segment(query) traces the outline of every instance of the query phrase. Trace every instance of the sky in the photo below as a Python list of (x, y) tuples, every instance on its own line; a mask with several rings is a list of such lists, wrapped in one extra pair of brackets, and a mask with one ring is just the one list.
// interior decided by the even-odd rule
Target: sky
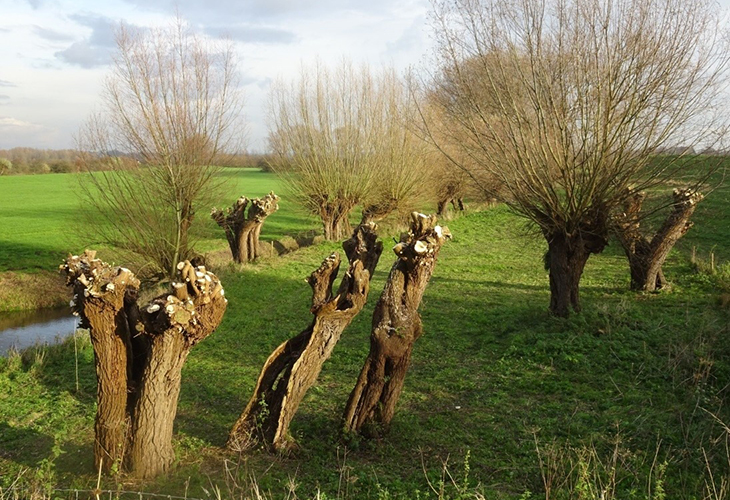
[(262, 153), (266, 148), (267, 123), (266, 104), (269, 85), (275, 78), (294, 79), (302, 66), (317, 60), (333, 65), (345, 57), (357, 63), (365, 62), (375, 66), (386, 64), (401, 69), (420, 64), (430, 52), (432, 43), (427, 24), (429, 0), (0, 0), (0, 149), (27, 147), (54, 149), (74, 148), (77, 131), (90, 114), (100, 109), (101, 84), (108, 71), (114, 48), (114, 30), (122, 23), (138, 27), (169, 26), (178, 14), (198, 33), (212, 38), (225, 37), (234, 42), (239, 59), (238, 67), (245, 97), (244, 118), (247, 124), (247, 148)]
[[(110, 67), (111, 56), (115, 48), (114, 31), (122, 22), (133, 27), (162, 27), (171, 25), (178, 14), (198, 33), (211, 38), (225, 37), (234, 41), (239, 61), (240, 78), (245, 97), (246, 147), (251, 152), (265, 152), (267, 131), (266, 105), (269, 86), (275, 78), (294, 79), (303, 65), (318, 60), (333, 65), (345, 57), (356, 63), (385, 64), (403, 70), (410, 66), (422, 66), (431, 53), (433, 44), (428, 25), (429, 0), (0, 0), (0, 149), (22, 146), (53, 149), (74, 148), (77, 131), (91, 113), (100, 109), (101, 84)], [(720, 0), (720, 6), (727, 12), (730, 0)]]

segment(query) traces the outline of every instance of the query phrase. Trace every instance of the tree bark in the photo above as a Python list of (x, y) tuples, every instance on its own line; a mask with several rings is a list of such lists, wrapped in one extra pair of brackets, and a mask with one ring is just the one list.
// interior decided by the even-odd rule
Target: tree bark
[(345, 238), (353, 232), (349, 220), (349, 214), (356, 203), (343, 201), (333, 202), (325, 202), (319, 207), (319, 214), (323, 224), (324, 236), (327, 241), (339, 241)]
[(218, 278), (201, 266), (195, 268), (187, 260), (177, 266), (179, 282), (172, 284), (172, 291), (156, 298), (140, 310), (137, 304), (137, 289), (140, 283), (129, 270), (110, 266), (94, 257), (94, 252), (86, 252), (83, 256), (72, 256), (61, 266), (76, 294), (71, 307), (81, 316), (83, 325), (89, 327), (96, 360), (99, 408), (95, 428), (95, 463), (109, 473), (115, 463), (138, 478), (150, 478), (169, 469), (174, 459), (172, 433), (180, 386), (182, 367), (191, 348), (212, 333), (221, 321), (227, 302)]
[(375, 436), (387, 431), (394, 414), (396, 405), (402, 390), (414, 343), (423, 333), (421, 320), (418, 311), (424, 291), (432, 274), (440, 248), (450, 235), (448, 228), (437, 226), (435, 216), (427, 216), (413, 212), (409, 233), (393, 249), (398, 257), (391, 270), (383, 292), (376, 306), (373, 316), (370, 352), (348, 401), (343, 418), (343, 427), (346, 432), (359, 433), (369, 436)]
[(451, 203), (454, 210), (464, 211), (465, 209), (464, 202), (463, 204), (463, 199), (459, 197), (458, 197), (451, 199)]
[(349, 267), (341, 282), (336, 295), (332, 295), (332, 286), (336, 278), (341, 258), (335, 253), (326, 258), (308, 280), (313, 292), (311, 312), (315, 315), (312, 323), (298, 335), (278, 346), (266, 361), (259, 376), (253, 395), (231, 431), (227, 446), (237, 452), (262, 444), (274, 451), (284, 451), (293, 444), (288, 432), (289, 426), (306, 392), (315, 382), (324, 363), (329, 357), (344, 330), (365, 305), (369, 290), (369, 283), (382, 251), (382, 243), (377, 241), (374, 222), (358, 225), (350, 239), (342, 244), (348, 257)]
[(586, 262), (591, 254), (600, 253), (605, 247), (607, 243), (606, 238), (602, 236), (602, 232), (595, 231), (588, 227), (584, 227), (568, 234), (564, 231), (559, 230), (551, 233), (544, 232), (548, 245), (548, 254), (546, 258), (546, 266), (549, 270), (550, 292), (551, 290), (550, 309), (552, 314), (562, 317), (568, 317), (571, 308), (576, 312), (580, 312), (579, 284)]
[(640, 191), (629, 196), (624, 206), (624, 212), (614, 217), (613, 228), (628, 258), (631, 276), (631, 289), (651, 292), (669, 286), (662, 270), (663, 263), (676, 242), (686, 233), (693, 224), (689, 219), (694, 212), (698, 203), (703, 199), (703, 195), (697, 191), (689, 189), (674, 189), (672, 210), (659, 229), (651, 238), (642, 233), (640, 226), (642, 206), (647, 194)]
[(74, 314), (81, 316), (81, 327), (89, 329), (94, 355), (97, 378), (97, 411), (95, 419), (94, 468), (108, 472), (121, 465), (127, 442), (127, 401), (129, 373), (131, 369), (131, 339), (124, 307), (125, 295), (136, 292), (139, 282), (128, 269), (110, 267), (95, 257), (96, 252), (88, 250), (80, 256), (70, 256), (61, 267), (66, 273), (67, 285), (73, 287), (74, 295), (71, 304)]
[[(259, 243), (260, 232), (265, 219), (274, 212), (278, 210), (278, 198), (273, 191), (264, 197), (251, 200), (245, 197), (240, 198), (225, 212), (214, 207), (210, 215), (218, 225), (224, 229), (234, 261), (240, 263), (250, 262), (255, 260), (260, 256)], [(251, 205), (247, 213), (245, 212), (250, 200)]]
[(446, 215), (449, 203), (451, 205), (454, 211), (465, 211), (465, 206), (463, 200), (464, 199), (457, 196), (452, 197), (440, 199), (437, 203), (437, 216), (442, 217)]

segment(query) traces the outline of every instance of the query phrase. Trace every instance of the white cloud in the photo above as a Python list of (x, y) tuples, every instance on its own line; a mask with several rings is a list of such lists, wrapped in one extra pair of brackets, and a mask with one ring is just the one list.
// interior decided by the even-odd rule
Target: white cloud
[(277, 19), (297, 19), (301, 21), (305, 21), (345, 11), (364, 12), (384, 11), (402, 2), (395, 2), (387, 0), (373, 0), (366, 2), (359, 0), (217, 0), (213, 9), (209, 3), (196, 0), (125, 0), (130, 4), (144, 9), (171, 14), (179, 12), (184, 16), (205, 24), (214, 24), (227, 23), (234, 19), (242, 19), (264, 21), (269, 21)]
[(34, 33), (38, 36), (46, 40), (53, 41), (70, 41), (74, 39), (73, 35), (65, 33), (35, 25), (33, 28)]
[(239, 53), (242, 84), (246, 93), (246, 112), (251, 147), (261, 150), (266, 147), (266, 102), (271, 80), (280, 76), (286, 79), (295, 77), (301, 64), (319, 58), (326, 64), (338, 62), (344, 55), (355, 62), (386, 63), (402, 68), (415, 63), (428, 48), (428, 38), (419, 31), (430, 0), (218, 0), (214, 2), (196, 0), (27, 0), (10, 2), (0, 17), (0, 64), (0, 93), (12, 98), (0, 100), (3, 114), (28, 125), (12, 125), (13, 135), (8, 135), (11, 125), (5, 121), (0, 139), (4, 147), (21, 146), (60, 148), (73, 147), (73, 135), (99, 98), (100, 82), (114, 50), (114, 30), (122, 21), (130, 26), (145, 27), (170, 25), (177, 13), (190, 22), (196, 31), (211, 37), (227, 37), (233, 41)]
[(280, 44), (291, 44), (298, 40), (294, 32), (273, 27), (250, 25), (242, 24), (244, 25), (214, 26), (209, 26), (204, 28), (204, 32), (209, 35), (216, 37), (223, 37), (242, 42), (249, 43)]
[(36, 129), (43, 128), (39, 125), (27, 122), (10, 117), (0, 117), (0, 130), (6, 130), (22, 128), (25, 129)]
[(83, 68), (90, 68), (107, 65), (111, 62), (111, 58), (115, 45), (114, 32), (118, 22), (101, 15), (78, 14), (69, 16), (72, 21), (92, 30), (90, 36), (80, 41), (75, 42), (65, 49), (54, 53), (55, 57), (66, 63), (79, 66)]

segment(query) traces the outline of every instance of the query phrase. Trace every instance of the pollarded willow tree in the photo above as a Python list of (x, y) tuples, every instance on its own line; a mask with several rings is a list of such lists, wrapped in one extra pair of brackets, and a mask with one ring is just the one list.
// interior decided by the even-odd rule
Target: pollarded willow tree
[(423, 326), (418, 310), (427, 285), (432, 275), (440, 249), (451, 236), (449, 228), (437, 225), (437, 218), (414, 212), (411, 216), (409, 232), (402, 235), (401, 240), (393, 249), (397, 258), (391, 269), (383, 291), (373, 313), (370, 350), (355, 386), (349, 397), (343, 418), (343, 431), (350, 433), (360, 433), (376, 437), (389, 429), (405, 380), (415, 342), (423, 335)]
[(8, 173), (12, 171), (12, 162), (6, 158), (0, 157), (0, 175), (3, 175)]
[[(682, 175), (680, 159), (695, 145), (710, 143), (724, 132), (714, 107), (724, 86), (728, 64), (727, 31), (713, 2), (706, 0), (444, 0), (436, 3), (434, 18), (440, 68), (424, 96), (449, 125), (441, 130), (453, 131), (449, 144), (457, 146), (477, 180), (482, 172), (498, 179), (506, 201), (516, 213), (534, 223), (547, 241), (551, 296), (550, 309), (555, 315), (568, 316), (570, 308), (580, 311), (579, 282), (588, 256), (601, 252), (607, 243), (609, 216), (630, 194), (629, 185), (637, 192)], [(677, 144), (683, 146), (684, 155), (663, 155), (659, 152)]]
[(225, 210), (213, 208), (211, 214), (212, 219), (224, 230), (235, 262), (242, 263), (254, 261), (260, 256), (260, 233), (265, 219), (277, 210), (279, 197), (272, 191), (261, 198), (249, 199), (244, 196), (240, 197), (232, 206)]
[[(174, 278), (177, 262), (193, 257), (193, 244), (190, 231), (198, 206), (211, 207), (216, 185), (214, 159), (234, 147), (242, 132), (236, 127), (242, 104), (240, 88), (237, 81), (236, 59), (233, 45), (212, 42), (196, 35), (179, 19), (176, 24), (166, 29), (136, 30), (122, 25), (116, 33), (117, 48), (111, 70), (103, 85), (101, 111), (90, 118), (80, 132), (78, 143), (82, 158), (88, 165), (104, 162), (107, 171), (93, 172), (84, 177), (85, 200), (92, 222), (90, 226), (107, 242), (140, 255), (162, 275)], [(120, 154), (133, 161), (119, 159)]]
[(261, 371), (252, 397), (231, 430), (228, 442), (229, 449), (240, 452), (261, 443), (271, 450), (284, 451), (292, 446), (293, 440), (289, 433), (289, 427), (307, 391), (315, 383), (324, 364), (331, 354), (345, 329), (365, 306), (370, 288), (370, 281), (383, 249), (382, 242), (377, 240), (376, 224), (364, 215), (362, 223), (357, 226), (349, 239), (342, 244), (348, 259), (348, 267), (341, 280), (338, 289), (333, 293), (333, 286), (339, 271), (341, 260), (337, 252), (329, 255), (307, 280), (313, 290), (311, 311), (314, 316), (309, 326), (293, 337), (279, 345), (267, 359)]
[(622, 211), (613, 217), (613, 229), (628, 258), (631, 277), (631, 288), (635, 290), (652, 291), (669, 286), (661, 268), (674, 245), (693, 225), (690, 219), (700, 201), (704, 198), (703, 194), (693, 189), (674, 189), (672, 208), (660, 226), (651, 234), (641, 228), (643, 206), (648, 193), (643, 191), (633, 192), (632, 196), (626, 200)]
[(498, 180), (484, 172), (475, 170), (472, 160), (464, 153), (456, 134), (448, 119), (444, 119), (442, 111), (426, 100), (420, 110), (423, 118), (428, 124), (428, 134), (431, 138), (430, 153), (428, 157), (428, 183), (431, 197), (437, 204), (437, 216), (444, 217), (450, 203), (454, 210), (465, 211), (464, 200), (467, 196), (471, 198), (485, 197), (490, 200), (496, 198), (500, 189)]
[(321, 219), (325, 237), (330, 240), (340, 240), (351, 234), (349, 215), (355, 205), (363, 204), (376, 220), (395, 210), (410, 210), (419, 191), (418, 186), (424, 166), (424, 145), (404, 124), (415, 119), (415, 110), (406, 85), (391, 68), (377, 72), (366, 66), (355, 68), (351, 62), (344, 61), (332, 70), (319, 63), (309, 68), (303, 67), (298, 80), (290, 83), (279, 81), (272, 86), (270, 109), (272, 128), (270, 146), (274, 154), (273, 168), (284, 176), (291, 190), (307, 210)]
[(97, 252), (87, 251), (83, 255), (69, 257), (60, 267), (74, 293), (71, 308), (81, 319), (81, 326), (89, 329), (94, 355), (97, 379), (97, 412), (95, 422), (94, 461), (96, 469), (107, 471), (125, 471), (138, 478), (150, 478), (168, 470), (174, 461), (172, 441), (173, 425), (177, 410), (183, 366), (192, 347), (209, 336), (219, 325), (227, 305), (222, 286), (217, 277), (202, 266), (195, 267), (187, 260), (176, 265), (177, 281), (172, 283), (171, 289), (142, 306), (137, 302), (139, 281), (129, 269), (112, 266), (94, 257)]

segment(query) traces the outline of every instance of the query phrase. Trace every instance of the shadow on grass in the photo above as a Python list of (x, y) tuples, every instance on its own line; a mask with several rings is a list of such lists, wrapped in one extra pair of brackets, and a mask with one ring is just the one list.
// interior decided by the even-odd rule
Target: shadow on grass
[(26, 272), (36, 270), (55, 270), (64, 256), (64, 251), (58, 249), (41, 243), (31, 245), (0, 240), (0, 272), (11, 271), (19, 271)]
[(42, 460), (50, 456), (54, 443), (54, 438), (30, 428), (24, 427), (14, 427), (5, 422), (0, 422), (0, 459), (4, 459), (9, 460), (15, 463), (34, 468), (38, 466)]
[(93, 447), (91, 441), (85, 441), (81, 442), (73, 441), (67, 441), (62, 445), (60, 454), (55, 463), (55, 468), (57, 472), (63, 475), (78, 475), (81, 471), (90, 472), (94, 472), (94, 466)]

